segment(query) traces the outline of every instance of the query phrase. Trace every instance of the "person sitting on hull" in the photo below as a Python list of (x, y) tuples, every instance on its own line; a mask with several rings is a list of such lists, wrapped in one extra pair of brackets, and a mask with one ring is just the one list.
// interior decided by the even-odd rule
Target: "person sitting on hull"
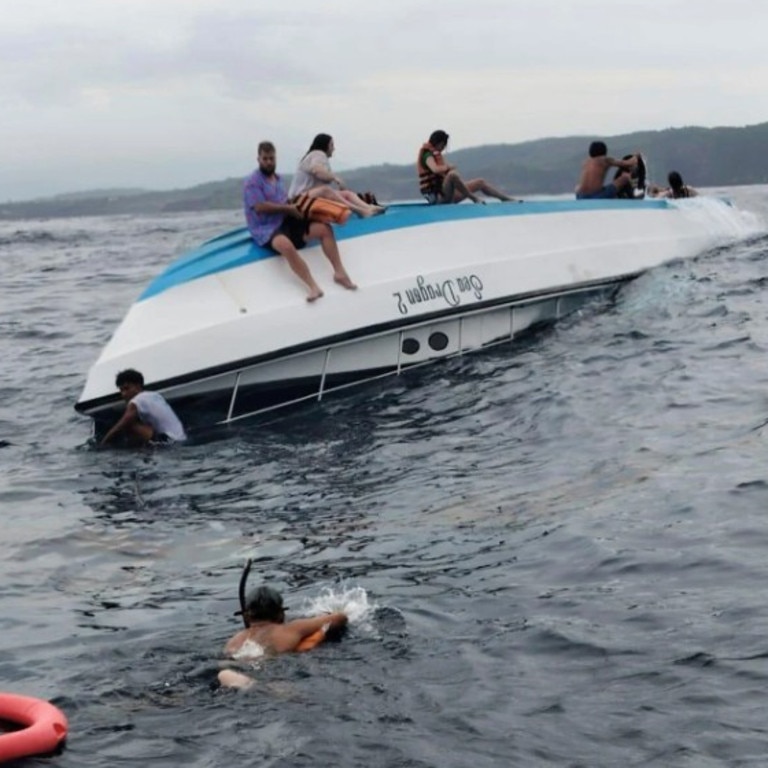
[(245, 182), (243, 196), (247, 226), (256, 245), (267, 247), (284, 258), (293, 272), (308, 288), (307, 302), (312, 302), (324, 295), (303, 258), (298, 253), (309, 241), (319, 240), (323, 252), (333, 267), (335, 282), (348, 289), (354, 290), (358, 287), (352, 281), (343, 266), (334, 233), (330, 225), (320, 222), (305, 220), (296, 205), (290, 203), (280, 175), (276, 173), (276, 148), (270, 141), (262, 141), (258, 147), (258, 167)]
[[(581, 174), (575, 192), (577, 199), (612, 199), (623, 196), (632, 197), (632, 185), (631, 172), (638, 166), (638, 154), (633, 155), (626, 159), (617, 159), (607, 155), (607, 145), (601, 141), (593, 141), (589, 147), (589, 157), (585, 159), (582, 165)], [(612, 182), (606, 183), (604, 178), (611, 167), (621, 170)]]
[[(344, 611), (285, 621), (285, 608), (281, 594), (269, 586), (264, 585), (252, 590), (245, 599), (243, 593), (251, 563), (250, 559), (244, 570), (240, 585), (241, 610), (234, 615), (242, 615), (245, 628), (234, 635), (225, 645), (224, 655), (238, 660), (258, 658), (265, 654), (272, 655), (310, 650), (326, 640), (338, 638), (347, 626), (348, 618)], [(223, 687), (248, 688), (256, 681), (251, 677), (231, 669), (222, 669), (217, 676)]]
[(429, 204), (459, 203), (467, 198), (475, 203), (484, 203), (477, 193), (497, 198), (502, 201), (516, 201), (514, 199), (489, 184), (482, 178), (473, 179), (465, 182), (454, 166), (446, 163), (442, 155), (448, 145), (449, 135), (443, 130), (434, 130), (430, 136), (428, 142), (424, 143), (419, 150), (416, 165), (420, 191)]
[(169, 444), (186, 440), (186, 434), (181, 422), (169, 404), (159, 392), (144, 390), (144, 378), (141, 372), (133, 369), (126, 369), (117, 374), (115, 384), (126, 403), (125, 412), (115, 425), (111, 427), (102, 439), (100, 445), (104, 446), (111, 442), (119, 435), (124, 435), (131, 445), (143, 445), (152, 444), (156, 445)]
[(323, 197), (345, 205), (363, 219), (386, 212), (385, 207), (367, 202), (354, 192), (346, 188), (343, 179), (332, 171), (329, 161), (335, 150), (334, 140), (329, 134), (321, 133), (315, 136), (309, 149), (300, 162), (289, 189), (288, 196), (291, 201), (305, 193), (313, 197)]

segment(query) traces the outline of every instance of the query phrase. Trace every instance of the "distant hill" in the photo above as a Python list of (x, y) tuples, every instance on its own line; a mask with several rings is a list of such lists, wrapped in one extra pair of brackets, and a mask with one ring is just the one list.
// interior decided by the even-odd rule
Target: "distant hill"
[[(668, 170), (677, 169), (694, 186), (724, 186), (768, 183), (768, 122), (752, 126), (707, 128), (688, 127), (634, 133), (604, 138), (611, 154), (617, 157), (640, 150), (649, 158), (652, 181), (663, 181)], [(486, 145), (450, 152), (450, 159), (466, 178), (481, 176), (517, 195), (570, 193), (573, 189), (580, 165), (589, 143), (595, 135), (543, 139), (515, 144)], [(132, 189), (102, 190), (61, 195), (55, 197), (0, 205), (0, 219), (115, 214), (145, 214), (239, 208), (241, 203), (242, 178), (229, 178), (181, 190), (147, 191)], [(383, 164), (346, 171), (341, 174), (351, 188), (361, 191), (372, 190), (381, 201), (411, 199), (418, 196), (414, 165)]]

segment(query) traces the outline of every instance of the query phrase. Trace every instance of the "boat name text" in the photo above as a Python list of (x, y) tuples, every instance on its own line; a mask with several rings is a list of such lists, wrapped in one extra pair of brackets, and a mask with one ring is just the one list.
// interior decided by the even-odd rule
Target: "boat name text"
[(416, 276), (416, 286), (392, 293), (396, 300), (398, 309), (401, 315), (407, 315), (410, 307), (435, 301), (444, 301), (448, 306), (455, 307), (462, 303), (463, 294), (472, 294), (477, 302), (482, 299), (483, 283), (480, 277), (475, 274), (471, 274), (436, 282), (428, 283), (422, 275)]

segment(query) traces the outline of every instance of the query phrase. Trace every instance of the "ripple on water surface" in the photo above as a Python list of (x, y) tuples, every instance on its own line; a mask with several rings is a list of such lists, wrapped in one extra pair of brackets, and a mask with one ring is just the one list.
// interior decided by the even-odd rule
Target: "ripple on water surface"
[[(5, 289), (0, 314), (0, 347), (5, 363), (0, 380), (0, 494), (5, 522), (0, 547), (0, 667), (6, 688), (51, 699), (69, 715), (72, 737), (57, 766), (109, 766), (139, 759), (157, 766), (233, 764), (431, 766), (757, 765), (766, 753), (764, 704), (767, 613), (761, 591), (766, 579), (766, 316), (764, 294), (768, 241), (758, 238), (654, 270), (624, 287), (612, 304), (590, 306), (513, 348), (502, 347), (368, 386), (269, 422), (246, 423), (179, 450), (138, 454), (90, 451), (87, 424), (71, 410), (87, 370), (130, 303), (173, 253), (239, 223), (238, 213), (0, 223), (0, 271)], [(254, 558), (252, 581), (277, 585), (297, 615), (355, 598), (366, 606), (343, 639), (307, 654), (263, 660), (254, 671), (259, 684), (245, 695), (217, 689), (215, 682), (225, 640), (237, 630), (237, 584), (245, 557)], [(768, 209), (764, 188), (731, 191), (761, 214)]]

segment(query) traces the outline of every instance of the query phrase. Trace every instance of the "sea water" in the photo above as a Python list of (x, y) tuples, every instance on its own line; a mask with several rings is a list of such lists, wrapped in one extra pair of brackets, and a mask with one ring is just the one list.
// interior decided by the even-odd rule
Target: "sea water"
[[(761, 235), (653, 270), (624, 287), (612, 303), (589, 306), (526, 340), (361, 387), (263, 423), (246, 421), (206, 442), (163, 451), (94, 451), (88, 447), (89, 423), (72, 410), (88, 369), (133, 300), (160, 269), (187, 247), (240, 224), (240, 212), (0, 222), (0, 463), (0, 689), (52, 699), (70, 718), (69, 747), (50, 765), (75, 768), (127, 765), (176, 766), (480, 766), (761, 766), (768, 752), (765, 720), (768, 638), (768, 460), (768, 239)], [(239, 629), (237, 587), (243, 561), (254, 558), (251, 583), (276, 586), (294, 612), (347, 609), (356, 617), (344, 638), (306, 653), (259, 660), (259, 685), (248, 692), (221, 691), (216, 681), (225, 641)], [(768, 187), (718, 190), (760, 219), (768, 215)], [(331, 280), (325, 263), (312, 264), (321, 283)]]

